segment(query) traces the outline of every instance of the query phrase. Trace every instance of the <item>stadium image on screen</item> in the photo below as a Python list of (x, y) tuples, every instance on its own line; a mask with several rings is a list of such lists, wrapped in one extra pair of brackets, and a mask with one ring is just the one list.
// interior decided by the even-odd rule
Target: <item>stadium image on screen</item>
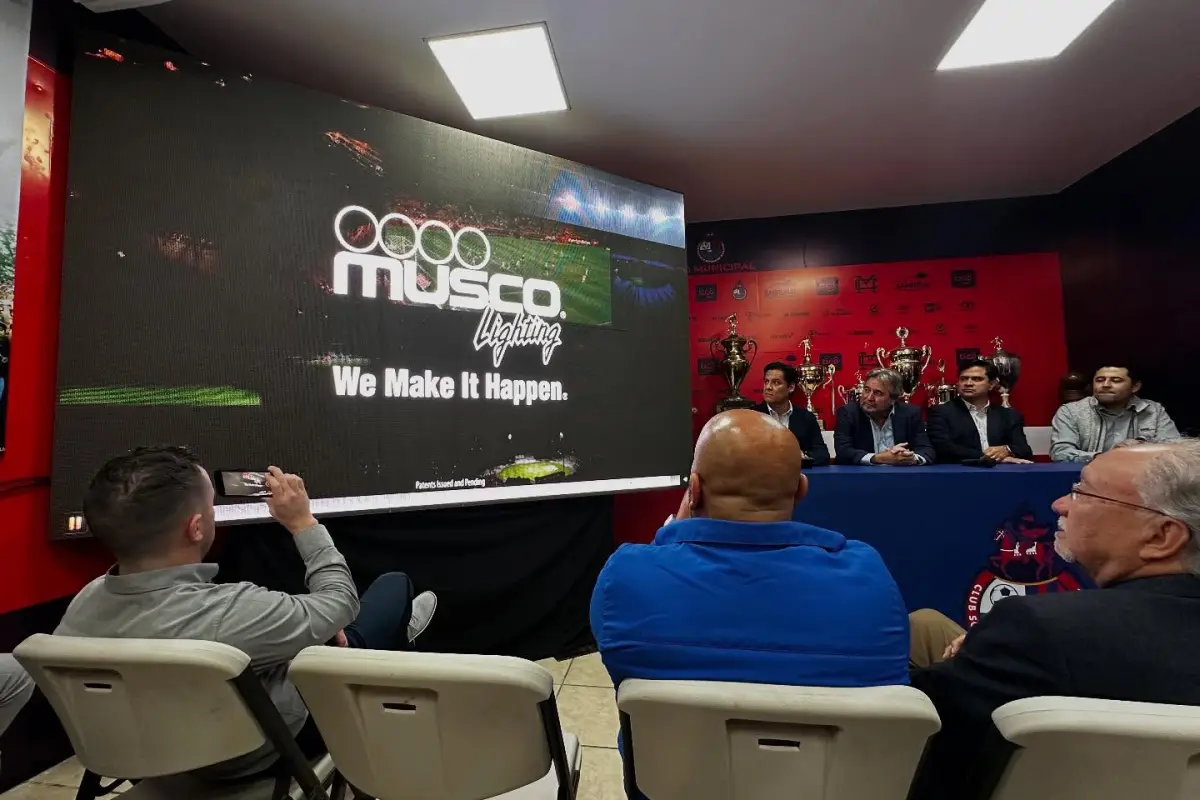
[[(52, 532), (59, 536), (87, 535), (78, 518), (87, 482), (104, 460), (142, 444), (189, 445), (210, 469), (246, 473), (276, 465), (304, 476), (318, 514), (328, 515), (649, 489), (680, 485), (689, 467), (691, 438), (683, 198), (673, 193), (501, 142), (117, 40), (86, 41), (75, 69), (52, 485)], [(218, 499), (219, 523), (265, 520), (266, 505), (252, 497)]]

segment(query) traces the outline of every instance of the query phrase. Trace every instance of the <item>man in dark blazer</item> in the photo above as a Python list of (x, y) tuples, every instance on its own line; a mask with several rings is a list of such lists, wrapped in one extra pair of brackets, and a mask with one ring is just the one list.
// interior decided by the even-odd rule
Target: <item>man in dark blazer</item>
[[(1009, 597), (998, 602), (968, 634), (947, 641), (942, 662), (912, 671), (912, 684), (932, 698), (942, 721), (942, 729), (930, 742), (909, 796), (910, 800), (988, 798), (1012, 751), (991, 723), (991, 712), (1010, 701), (1037, 696), (1062, 696), (1200, 706), (1200, 637), (1196, 636), (1196, 622), (1200, 617), (1200, 512), (1200, 441), (1186, 439), (1170, 443), (1128, 445), (1101, 455), (1083, 469), (1080, 483), (1052, 506), (1060, 517), (1055, 549), (1095, 581), (1097, 590)], [(936, 611), (914, 613), (912, 659), (918, 663), (922, 628), (938, 624)], [(953, 624), (942, 618), (940, 629), (947, 631)]]
[(994, 365), (987, 361), (977, 360), (964, 365), (960, 370), (957, 385), (958, 396), (948, 403), (929, 409), (928, 434), (940, 463), (958, 463), (964, 460), (986, 458), (998, 462), (1030, 464), (1033, 454), (1025, 435), (1022, 416), (1014, 409), (991, 404), (989, 395), (999, 387), (998, 374)]
[(792, 397), (798, 387), (799, 377), (794, 367), (783, 362), (771, 362), (764, 369), (763, 393), (765, 402), (756, 405), (753, 410), (767, 414), (791, 430), (798, 442), (805, 460), (811, 459), (811, 466), (827, 466), (830, 462), (830, 455), (815, 415), (803, 408), (792, 405)]
[(857, 404), (849, 402), (837, 411), (834, 436), (836, 464), (843, 465), (886, 466), (914, 466), (932, 464), (935, 460), (935, 453), (928, 438), (920, 408), (898, 401), (903, 390), (901, 376), (891, 369), (876, 369), (868, 373), (864, 381), (864, 389)]

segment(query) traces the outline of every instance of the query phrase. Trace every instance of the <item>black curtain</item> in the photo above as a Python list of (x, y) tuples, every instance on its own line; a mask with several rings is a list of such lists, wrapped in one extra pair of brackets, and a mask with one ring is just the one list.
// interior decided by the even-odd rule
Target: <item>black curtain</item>
[[(352, 571), (360, 593), (380, 574), (390, 571), (407, 572), (418, 590), (436, 591), (440, 600), (434, 622), (420, 640), (421, 650), (510, 655), (533, 659), (570, 654), (592, 644), (588, 616), (590, 597), (599, 571), (613, 550), (611, 496), (602, 496), (328, 519), (324, 521)], [(305, 592), (303, 565), (285, 529), (275, 523), (227, 528), (213, 558), (220, 565), (219, 582), (251, 581), (266, 587), (292, 593)]]

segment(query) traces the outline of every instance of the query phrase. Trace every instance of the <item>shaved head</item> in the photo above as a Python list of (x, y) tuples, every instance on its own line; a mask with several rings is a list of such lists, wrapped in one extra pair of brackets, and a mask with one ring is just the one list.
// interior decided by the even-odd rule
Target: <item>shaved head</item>
[(711, 419), (702, 430), (696, 444), (689, 491), (694, 513), (699, 516), (736, 521), (790, 521), (795, 502), (805, 494), (807, 483), (801, 472), (802, 453), (793, 433), (768, 415), (750, 410), (736, 410), (719, 414)]

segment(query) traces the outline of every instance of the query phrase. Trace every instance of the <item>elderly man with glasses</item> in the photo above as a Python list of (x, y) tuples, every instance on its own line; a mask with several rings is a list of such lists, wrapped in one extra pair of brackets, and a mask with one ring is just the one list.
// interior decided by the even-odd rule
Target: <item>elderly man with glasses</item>
[(1052, 505), (1059, 518), (1055, 547), (1060, 556), (1076, 565), (1098, 584), (1098, 590), (1012, 597), (1000, 601), (968, 634), (934, 611), (918, 611), (911, 616), (912, 683), (932, 698), (942, 719), (942, 731), (932, 739), (909, 799), (989, 797), (1012, 749), (991, 726), (991, 711), (1011, 701), (1035, 696), (1067, 696), (1200, 706), (1200, 638), (1196, 634), (1200, 601), (1200, 440), (1184, 439), (1169, 443), (1127, 445), (1098, 456), (1082, 470), (1080, 483)]

